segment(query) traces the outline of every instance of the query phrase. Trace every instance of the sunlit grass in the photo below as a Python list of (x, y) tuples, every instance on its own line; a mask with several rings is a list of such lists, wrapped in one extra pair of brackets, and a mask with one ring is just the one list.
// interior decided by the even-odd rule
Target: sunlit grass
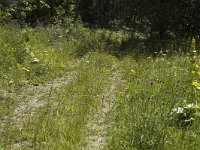
[[(170, 120), (170, 114), (173, 108), (184, 107), (188, 104), (199, 103), (199, 91), (192, 86), (191, 72), (191, 58), (183, 54), (172, 55), (167, 53), (155, 53), (153, 57), (140, 54), (140, 56), (128, 55), (119, 57), (120, 51), (122, 41), (126, 39), (128, 35), (123, 36), (123, 33), (114, 33), (102, 30), (91, 30), (83, 28), (75, 28), (71, 30), (52, 27), (30, 29), (32, 28), (17, 29), (1, 26), (0, 29), (0, 59), (0, 118), (1, 122), (0, 129), (0, 149), (39, 149), (82, 149), (87, 147), (88, 141), (87, 127), (88, 121), (92, 120), (97, 112), (102, 106), (102, 98), (104, 91), (114, 84), (110, 80), (113, 74), (120, 74), (120, 77), (113, 81), (118, 83), (114, 93), (107, 93), (107, 97), (116, 97), (112, 102), (112, 106), (106, 116), (105, 123), (109, 123), (110, 128), (105, 128), (107, 135), (107, 145), (105, 149), (121, 150), (138, 149), (197, 149), (200, 145), (200, 139), (199, 135), (200, 131), (198, 119), (194, 122), (184, 127), (177, 125)], [(25, 117), (19, 125), (16, 119), (15, 109), (27, 102), (34, 99), (34, 94), (37, 94), (36, 99), (41, 102), (41, 106), (37, 106), (30, 112), (25, 112)], [(35, 87), (44, 88), (40, 94), (33, 90)], [(66, 84), (54, 83), (60, 79), (63, 82), (68, 79), (70, 80)], [(95, 134), (101, 130), (97, 129), (91, 134)]]
[(110, 130), (110, 134), (111, 138), (108, 145), (108, 149), (198, 149), (199, 145), (199, 132), (198, 121), (193, 124), (193, 125), (183, 129), (173, 126), (170, 121), (169, 116), (172, 109), (179, 106), (182, 107), (188, 103), (195, 103), (196, 100), (192, 93), (191, 79), (189, 80), (188, 72), (189, 62), (188, 58), (184, 56), (175, 56), (177, 57), (169, 58), (144, 59), (137, 61), (137, 62), (129, 58), (125, 58), (121, 63), (121, 68), (124, 73), (124, 78), (129, 81), (124, 91), (117, 96), (115, 107), (113, 111), (113, 130)]

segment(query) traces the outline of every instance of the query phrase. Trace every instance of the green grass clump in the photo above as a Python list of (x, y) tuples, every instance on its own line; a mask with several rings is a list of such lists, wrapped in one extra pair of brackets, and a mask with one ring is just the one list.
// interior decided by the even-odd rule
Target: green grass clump
[(154, 60), (150, 58), (140, 60), (137, 62), (127, 58), (124, 59), (121, 66), (124, 73), (124, 78), (129, 81), (129, 82), (125, 88), (118, 96), (113, 113), (114, 117), (113, 118), (114, 123), (113, 130), (110, 130), (111, 138), (109, 142), (108, 149), (180, 149), (198, 149), (199, 145), (199, 140), (200, 138), (198, 134), (200, 130), (198, 125), (199, 121), (186, 128), (179, 128), (175, 126), (170, 121), (170, 113), (173, 108), (180, 106), (184, 107), (185, 104), (190, 103), (194, 103), (197, 101), (192, 93), (191, 79), (188, 83), (189, 76), (187, 70), (189, 66), (189, 58), (178, 56), (173, 58), (157, 58)]
[[(57, 51), (61, 51), (52, 46), (48, 43), (50, 37), (54, 33), (48, 33), (47, 30), (38, 28), (38, 29), (25, 28), (21, 30), (19, 29), (15, 29), (8, 27), (1, 26), (0, 29), (1, 33), (0, 44), (1, 44), (0, 53), (1, 58), (0, 63), (0, 71), (1, 79), (2, 86), (11, 88), (12, 87), (20, 86), (28, 83), (31, 84), (38, 84), (50, 80), (54, 75), (58, 75), (58, 73), (61, 73), (68, 68), (68, 61), (72, 59), (70, 59), (69, 55), (65, 55), (57, 52)], [(62, 47), (63, 51), (69, 51), (68, 47)], [(59, 39), (56, 40), (59, 41)]]

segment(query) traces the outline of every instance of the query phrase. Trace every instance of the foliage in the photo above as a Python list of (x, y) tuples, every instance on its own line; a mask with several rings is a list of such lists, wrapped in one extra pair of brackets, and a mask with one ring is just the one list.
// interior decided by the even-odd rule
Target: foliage
[(171, 122), (175, 124), (176, 126), (183, 127), (187, 127), (187, 126), (192, 124), (194, 121), (199, 120), (200, 114), (200, 106), (198, 105), (196, 105), (192, 103), (193, 104), (188, 104), (187, 106), (183, 107), (181, 107), (173, 108), (170, 114), (170, 118)]
[(21, 0), (15, 1), (0, 1), (1, 15), (1, 20), (7, 18), (9, 21), (9, 18), (17, 19), (19, 23), (27, 22), (33, 25), (39, 22), (46, 24), (51, 23), (49, 22), (64, 24), (68, 24), (72, 23), (77, 20), (80, 16), (83, 22), (95, 26), (104, 27), (117, 30), (119, 29), (130, 28), (132, 32), (141, 32), (146, 35), (147, 38), (164, 39), (176, 40), (182, 38), (194, 36), (198, 36), (200, 32), (198, 23), (200, 19), (199, 13), (200, 3), (198, 0), (177, 0), (173, 1), (159, 0), (161, 1), (151, 0), (148, 1), (144, 0), (114, 0), (88, 0), (87, 1), (81, 0), (76, 1), (74, 0), (27, 0), (29, 1)]
[(199, 78), (199, 64), (196, 47), (196, 42), (195, 38), (192, 38), (190, 54), (189, 59), (190, 57), (190, 66), (191, 64), (189, 71), (189, 75), (191, 76), (192, 80), (192, 86), (194, 86), (194, 88), (191, 94), (194, 93), (195, 97), (193, 98), (197, 99), (196, 104), (188, 104), (187, 106), (181, 107), (173, 108), (170, 114), (170, 120), (178, 126), (183, 127), (187, 127), (187, 126), (192, 124), (199, 116), (200, 108), (198, 104), (198, 96), (196, 96), (196, 89), (198, 90), (200, 89)]
[[(60, 73), (67, 66), (67, 62), (63, 64), (65, 58), (66, 61), (69, 57), (65, 57), (60, 58), (60, 61), (56, 60), (59, 55), (60, 54), (56, 53), (53, 46), (49, 45), (48, 40), (49, 40), (46, 34), (49, 30), (38, 29), (40, 28), (34, 30), (30, 28), (24, 28), (22, 31), (18, 29), (12, 29), (6, 26), (0, 26), (1, 35), (0, 42), (1, 46), (0, 51), (1, 61), (0, 59), (0, 64), (1, 72), (0, 70), (1, 80), (1, 84), (6, 87), (8, 83), (12, 87), (23, 85), (28, 83), (31, 84), (37, 84), (46, 80), (48, 81), (49, 79), (54, 73), (50, 75), (50, 72), (56, 68), (60, 68)], [(53, 37), (53, 34), (50, 30), (49, 35)], [(35, 33), (36, 30), (40, 30), (40, 32)], [(53, 56), (55, 59), (52, 60)]]
[(196, 41), (194, 37), (192, 40), (190, 55), (191, 70), (190, 71), (193, 81), (192, 80), (192, 85), (196, 87), (198, 90), (200, 86), (199, 85), (199, 74), (200, 76), (199, 72), (200, 73), (199, 69), (200, 71), (199, 64), (199, 56), (197, 54), (196, 45)]
[[(200, 109), (199, 98), (200, 81), (198, 48), (199, 24), (199, 0), (176, 0), (172, 1), (160, 0), (68, 0), (15, 0), (0, 1), (0, 77), (0, 122), (0, 148), (9, 149), (14, 149), (19, 146), (19, 149), (85, 149), (87, 142), (87, 124), (103, 106), (103, 102), (106, 96), (113, 104), (109, 104), (110, 111), (106, 113), (105, 121), (98, 123), (106, 126), (102, 132), (106, 134), (107, 149), (165, 149), (198, 149), (200, 145), (199, 124)], [(24, 110), (25, 118), (21, 123), (20, 127), (16, 126), (17, 119), (15, 111), (21, 106), (22, 111), (29, 100), (39, 107)], [(112, 91), (105, 94), (105, 89), (110, 87)], [(180, 52), (186, 51), (190, 49), (189, 55)], [(113, 74), (117, 76), (116, 80), (112, 82)], [(143, 53), (145, 48), (151, 53)], [(41, 88), (42, 93), (36, 93)], [(36, 26), (42, 24), (46, 27)], [(111, 122), (108, 126), (106, 122)], [(20, 23), (19, 27), (16, 22)], [(62, 82), (61, 86), (58, 81)]]

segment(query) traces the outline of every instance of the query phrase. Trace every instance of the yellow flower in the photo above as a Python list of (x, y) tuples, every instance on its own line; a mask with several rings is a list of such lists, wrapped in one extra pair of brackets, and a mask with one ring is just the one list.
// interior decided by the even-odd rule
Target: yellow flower
[(191, 52), (195, 53), (198, 51), (194, 50)]
[(132, 73), (137, 73), (133, 70), (131, 70)]
[(192, 85), (196, 87), (198, 89), (200, 89), (200, 83), (196, 80), (195, 79), (192, 83)]

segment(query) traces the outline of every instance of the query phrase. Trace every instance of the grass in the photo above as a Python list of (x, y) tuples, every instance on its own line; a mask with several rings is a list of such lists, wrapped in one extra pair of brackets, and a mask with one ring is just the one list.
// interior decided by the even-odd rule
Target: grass
[[(1, 122), (0, 127), (0, 149), (83, 149), (87, 149), (88, 144), (93, 142), (88, 141), (88, 135), (101, 135), (103, 131), (103, 136), (106, 140), (105, 149), (121, 150), (144, 149), (196, 149), (200, 146), (199, 127), (199, 120), (197, 119), (191, 124), (185, 127), (177, 126), (176, 123), (170, 120), (170, 113), (173, 108), (182, 107), (188, 104), (199, 102), (199, 92), (192, 87), (191, 77), (189, 71), (191, 67), (190, 58), (183, 54), (164, 54), (160, 53), (153, 57), (130, 55), (120, 50), (124, 47), (124, 44), (129, 35), (122, 32), (113, 32), (102, 30), (92, 30), (81, 27), (74, 27), (71, 29), (64, 29), (56, 27), (50, 27), (44, 28), (38, 27), (34, 29), (28, 27), (23, 29), (13, 28), (5, 26), (0, 26), (0, 32), (1, 36), (0, 41), (1, 46), (0, 49), (0, 118)], [(103, 108), (102, 104), (106, 104), (103, 99), (113, 98), (110, 110), (103, 115), (107, 116), (101, 124), (104, 128), (97, 125), (97, 129), (89, 130), (87, 126), (92, 119), (95, 125), (95, 117)], [(112, 86), (115, 85), (114, 90), (109, 90)], [(19, 108), (20, 114), (15, 114)], [(123, 54), (123, 58), (118, 56)]]
[[(99, 55), (94, 58), (98, 59), (94, 63), (93, 60), (94, 56), (89, 56), (86, 60), (91, 62), (80, 64), (77, 77), (66, 86), (60, 87), (60, 89), (53, 92), (50, 97), (40, 97), (48, 102), (42, 107), (38, 109), (37, 115), (30, 119), (28, 119), (26, 124), (22, 127), (22, 131), (18, 129), (14, 134), (20, 135), (23, 137), (17, 136), (16, 139), (12, 139), (12, 144), (19, 140), (23, 140), (25, 138), (28, 143), (25, 146), (30, 145), (30, 148), (40, 148), (44, 149), (48, 147), (52, 149), (78, 149), (78, 146), (83, 145), (84, 140), (82, 139), (85, 125), (87, 122), (88, 115), (98, 107), (100, 103), (98, 100), (98, 96), (106, 86), (106, 79), (109, 73), (109, 70), (112, 62), (105, 56)], [(103, 61), (101, 57), (104, 57)]]
[(115, 105), (115, 109), (110, 113), (113, 117), (113, 126), (109, 132), (111, 139), (109, 140), (108, 149), (198, 149), (199, 145), (199, 131), (198, 121), (191, 126), (184, 128), (177, 128), (171, 125), (169, 121), (169, 115), (172, 109), (179, 106), (184, 106), (185, 103), (195, 103), (197, 99), (196, 100), (192, 94), (191, 83), (188, 83), (187, 67), (189, 67), (188, 58), (184, 56), (178, 56), (171, 58), (161, 58), (140, 60), (137, 62), (129, 58), (125, 58), (122, 62), (121, 67), (124, 73), (124, 77), (128, 82), (125, 88), (118, 94)]

